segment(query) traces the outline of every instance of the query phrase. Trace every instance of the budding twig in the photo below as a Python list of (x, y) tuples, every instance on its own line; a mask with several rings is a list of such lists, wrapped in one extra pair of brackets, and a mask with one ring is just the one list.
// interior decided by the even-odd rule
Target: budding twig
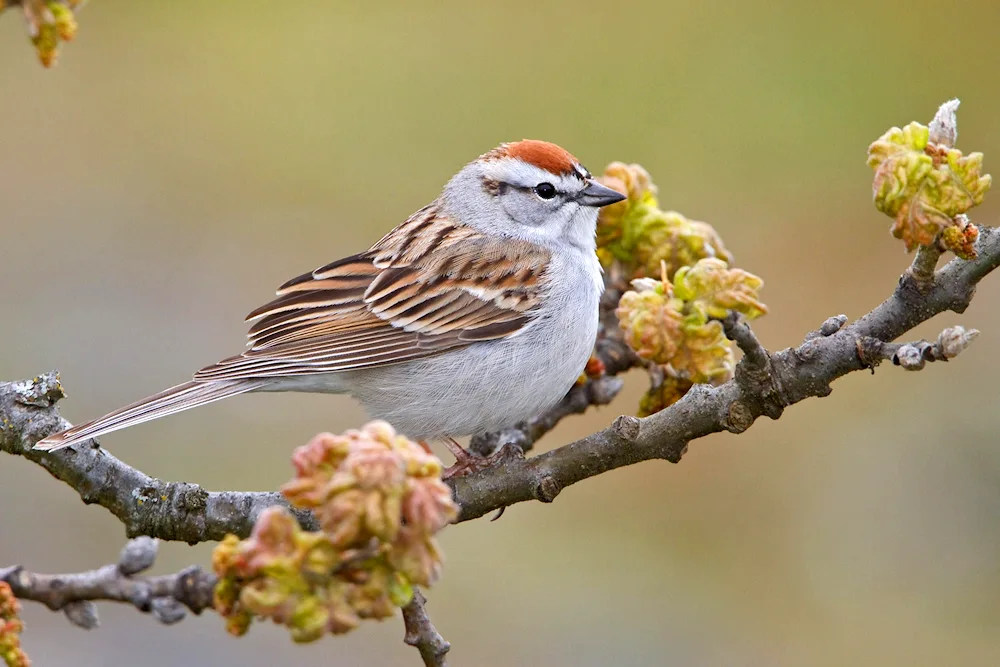
[[(714, 388), (697, 384), (681, 401), (652, 416), (627, 422), (628, 428), (612, 427), (538, 456), (449, 481), (461, 510), (458, 521), (481, 517), (500, 508), (546, 496), (540, 489), (561, 488), (619, 467), (653, 459), (677, 461), (690, 441), (718, 431), (742, 432), (757, 418), (805, 399), (830, 394), (832, 381), (850, 372), (869, 368), (857, 355), (857, 340), (867, 337), (889, 343), (938, 313), (950, 310), (961, 314), (971, 302), (977, 282), (1000, 265), (1000, 230), (982, 226), (976, 245), (976, 259), (954, 259), (936, 272), (932, 287), (923, 293), (902, 281), (885, 301), (855, 322), (838, 329), (839, 317), (824, 324), (821, 336), (808, 338), (800, 347), (770, 354), (773, 373), (733, 380)], [(55, 396), (34, 403), (25, 399), (20, 383), (0, 383), (0, 450), (29, 458), (78, 491), (84, 500), (102, 505), (121, 519), (129, 533), (190, 542), (218, 541), (227, 533), (248, 536), (258, 514), (266, 508), (284, 502), (280, 494), (252, 492), (208, 492), (195, 485), (157, 481), (89, 443), (50, 454), (31, 450), (33, 443), (70, 425), (54, 409)], [(315, 529), (315, 521), (307, 512), (297, 515), (303, 526)], [(158, 497), (140, 505), (134, 500), (145, 497), (147, 488), (155, 488)]]
[(198, 614), (212, 606), (212, 594), (216, 581), (216, 576), (194, 565), (175, 574), (152, 576), (135, 576), (153, 565), (157, 550), (157, 541), (147, 536), (130, 541), (123, 549), (117, 563), (84, 572), (67, 574), (42, 574), (30, 572), (19, 566), (0, 568), (0, 580), (8, 583), (17, 599), (37, 601), (56, 611), (61, 610), (72, 623), (85, 629), (96, 628), (99, 622), (95, 601), (111, 601), (131, 604), (140, 611), (152, 614), (160, 623), (171, 624), (182, 620), (188, 610)]
[(419, 589), (414, 589), (413, 599), (402, 610), (405, 629), (404, 642), (409, 645), (417, 648), (426, 667), (446, 667), (446, 654), (450, 651), (451, 646), (436, 629), (426, 611), (426, 599)]
[(942, 254), (942, 251), (936, 243), (931, 245), (923, 245), (918, 248), (911, 264), (908, 270), (910, 276), (914, 281), (919, 289), (924, 290), (928, 289), (933, 282), (937, 265)]
[(866, 337), (858, 340), (858, 355), (862, 362), (872, 368), (883, 360), (890, 360), (895, 365), (900, 366), (906, 370), (922, 370), (927, 362), (940, 361), (947, 361), (966, 349), (979, 334), (979, 330), (973, 329), (966, 330), (963, 326), (955, 326), (943, 330), (934, 343), (923, 340), (905, 343), (887, 343)]

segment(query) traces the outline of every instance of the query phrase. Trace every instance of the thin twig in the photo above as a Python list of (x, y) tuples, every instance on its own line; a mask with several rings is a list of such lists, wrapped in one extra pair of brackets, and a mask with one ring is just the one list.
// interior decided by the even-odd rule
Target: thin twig
[(909, 269), (909, 275), (917, 284), (922, 289), (926, 289), (932, 286), (937, 265), (942, 254), (942, 251), (936, 243), (928, 246), (920, 246), (917, 250), (913, 260)]
[(99, 622), (94, 601), (111, 601), (131, 604), (142, 612), (150, 613), (161, 623), (170, 624), (180, 621), (188, 609), (197, 615), (211, 606), (216, 577), (194, 565), (174, 574), (153, 576), (135, 576), (153, 565), (156, 554), (156, 541), (145, 536), (129, 542), (122, 551), (117, 563), (84, 572), (65, 574), (41, 574), (28, 571), (20, 566), (0, 568), (0, 580), (8, 583), (17, 598), (39, 602), (54, 611), (62, 610), (70, 621), (86, 629), (96, 628)]
[(413, 600), (402, 609), (405, 630), (404, 643), (417, 648), (426, 667), (446, 667), (446, 655), (451, 648), (450, 643), (446, 641), (436, 629), (430, 619), (426, 611), (426, 599), (419, 589), (414, 589)]
[(895, 365), (900, 366), (907, 370), (922, 370), (927, 362), (947, 361), (965, 350), (980, 333), (975, 329), (966, 330), (963, 326), (954, 326), (943, 330), (934, 343), (925, 340), (903, 343), (887, 343), (871, 338), (862, 338), (857, 341), (858, 356), (868, 367), (873, 367), (884, 360), (889, 360)]

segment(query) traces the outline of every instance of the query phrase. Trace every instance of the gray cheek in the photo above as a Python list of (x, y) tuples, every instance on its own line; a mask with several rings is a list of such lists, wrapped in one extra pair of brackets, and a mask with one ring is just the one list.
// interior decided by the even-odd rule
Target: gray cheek
[(532, 192), (518, 191), (511, 191), (501, 197), (501, 205), (505, 213), (515, 222), (521, 225), (533, 227), (539, 227), (545, 224), (558, 209), (559, 201), (546, 202), (539, 200)]

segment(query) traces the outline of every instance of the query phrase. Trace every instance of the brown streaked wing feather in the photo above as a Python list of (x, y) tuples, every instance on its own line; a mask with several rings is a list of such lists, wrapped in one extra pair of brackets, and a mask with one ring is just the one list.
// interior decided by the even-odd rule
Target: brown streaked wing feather
[(277, 293), (280, 296), (292, 291), (309, 290), (328, 286), (323, 279), (328, 275), (340, 285), (361, 286), (366, 286), (372, 277), (377, 274), (377, 270), (372, 265), (371, 260), (367, 253), (363, 253), (338, 260), (310, 272), (289, 280), (278, 288)]
[(470, 227), (458, 225), (441, 216), (435, 203), (415, 214), (364, 253), (332, 263), (283, 284), (276, 299), (250, 313), (249, 319), (258, 318), (248, 334), (250, 350), (197, 372), (195, 380), (280, 377), (326, 373), (398, 363), (477, 342), (511, 336), (530, 323), (541, 298), (544, 270), (550, 259), (546, 250), (511, 238), (497, 244)]
[[(470, 227), (456, 225), (438, 217), (429, 227), (422, 228), (422, 237), (447, 239), (445, 246), (418, 248), (416, 242), (401, 240), (397, 242), (404, 250), (393, 245), (393, 235), (388, 236), (373, 247), (376, 265), (383, 262), (387, 270), (374, 280), (365, 295), (365, 300), (372, 312), (407, 330), (432, 334), (461, 329), (482, 321), (507, 322), (521, 318), (539, 306), (544, 267), (549, 264), (549, 253), (543, 249), (523, 241), (508, 239), (501, 244), (489, 239)], [(439, 307), (420, 313), (420, 305), (430, 300), (453, 294), (462, 303)], [(417, 259), (401, 268), (398, 258), (407, 253)], [(406, 272), (408, 280), (398, 280), (397, 275)]]

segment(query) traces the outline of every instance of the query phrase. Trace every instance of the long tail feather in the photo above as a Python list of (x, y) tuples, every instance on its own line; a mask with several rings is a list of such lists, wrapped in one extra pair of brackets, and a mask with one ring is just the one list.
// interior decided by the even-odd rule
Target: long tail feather
[(268, 380), (243, 380), (189, 382), (173, 387), (112, 412), (100, 418), (71, 428), (63, 432), (49, 436), (35, 444), (34, 449), (49, 451), (60, 449), (85, 440), (229, 397), (258, 389), (268, 384)]

